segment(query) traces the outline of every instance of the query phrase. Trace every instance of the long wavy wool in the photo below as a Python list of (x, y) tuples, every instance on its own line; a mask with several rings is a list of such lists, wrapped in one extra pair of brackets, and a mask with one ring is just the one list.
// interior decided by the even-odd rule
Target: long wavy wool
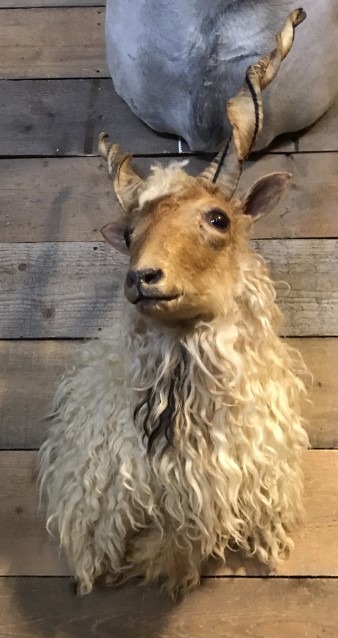
[(103, 573), (110, 574), (113, 582), (142, 574), (147, 581), (164, 575), (168, 591), (173, 595), (198, 583), (203, 559), (211, 555), (223, 558), (227, 548), (238, 546), (273, 566), (293, 547), (289, 533), (301, 517), (302, 474), (300, 464), (301, 451), (309, 445), (299, 414), (304, 386), (298, 375), (303, 369), (301, 358), (276, 334), (280, 324), (280, 314), (274, 302), (275, 292), (262, 259), (249, 252), (242, 265), (241, 284), (234, 300), (224, 303), (224, 314), (209, 324), (199, 323), (191, 333), (180, 336), (173, 330), (157, 328), (147, 323), (130, 306), (123, 336), (117, 328), (83, 347), (74, 369), (61, 382), (55, 401), (54, 423), (42, 450), (41, 483), (48, 496), (48, 525), (51, 530), (56, 526), (82, 593), (90, 592), (95, 579)]

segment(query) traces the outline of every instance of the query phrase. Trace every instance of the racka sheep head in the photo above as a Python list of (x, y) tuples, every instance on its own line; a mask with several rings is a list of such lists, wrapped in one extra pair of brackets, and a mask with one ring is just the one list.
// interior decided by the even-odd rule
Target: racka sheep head
[(103, 227), (102, 234), (117, 250), (129, 253), (130, 260), (125, 282), (125, 295), (141, 314), (165, 324), (193, 323), (200, 319), (210, 320), (231, 305), (231, 300), (241, 293), (241, 268), (250, 252), (248, 237), (252, 223), (273, 209), (290, 183), (291, 174), (283, 172), (269, 174), (258, 180), (243, 198), (239, 199), (234, 196), (244, 162), (262, 128), (263, 120), (262, 90), (276, 77), (282, 61), (291, 49), (295, 27), (307, 17), (301, 8), (289, 15), (281, 32), (276, 37), (276, 48), (268, 55), (248, 68), (243, 86), (237, 95), (227, 103), (227, 114), (232, 127), (232, 137), (208, 167), (198, 177), (191, 177), (183, 169), (185, 162), (174, 162), (165, 168), (158, 166), (153, 167), (150, 176), (144, 180), (131, 167), (132, 154), (121, 153), (118, 145), (108, 143), (103, 132), (99, 139), (99, 151), (107, 161), (109, 173), (113, 176), (115, 192), (123, 212), (123, 219), (117, 223), (110, 223)]

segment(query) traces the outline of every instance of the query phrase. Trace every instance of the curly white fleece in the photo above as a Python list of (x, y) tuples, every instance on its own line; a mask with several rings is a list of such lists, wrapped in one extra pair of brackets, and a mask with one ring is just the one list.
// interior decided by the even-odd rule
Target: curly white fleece
[[(109, 572), (113, 581), (141, 574), (148, 580), (163, 576), (171, 594), (198, 584), (202, 560), (212, 554), (223, 558), (226, 548), (233, 543), (273, 565), (293, 546), (289, 534), (300, 518), (302, 489), (301, 452), (309, 444), (300, 416), (300, 400), (305, 387), (297, 374), (303, 369), (300, 357), (277, 334), (280, 322), (273, 285), (259, 256), (249, 253), (242, 265), (239, 293), (231, 307), (211, 323), (199, 323), (191, 333), (183, 335), (146, 323), (131, 306), (121, 335), (119, 329), (109, 331), (100, 339), (88, 343), (82, 348), (75, 366), (64, 378), (56, 394), (52, 428), (42, 449), (41, 466), (41, 484), (48, 496), (48, 527), (56, 526), (82, 593), (90, 592), (96, 577)], [(152, 407), (148, 423), (152, 429), (167, 406), (174, 375), (179, 375), (179, 382), (174, 385), (176, 412), (172, 423), (173, 445), (168, 445), (163, 431), (148, 455), (143, 426), (145, 405), (134, 420), (134, 410), (152, 391)]]

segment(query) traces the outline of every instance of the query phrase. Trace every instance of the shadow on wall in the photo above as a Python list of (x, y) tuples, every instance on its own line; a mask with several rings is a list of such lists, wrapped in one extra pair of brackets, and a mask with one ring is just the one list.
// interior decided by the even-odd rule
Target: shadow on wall
[[(271, 581), (261, 577), (268, 575), (268, 569), (260, 564), (257, 559), (245, 560), (240, 552), (229, 552), (226, 570), (230, 578), (221, 579), (213, 576), (203, 577), (201, 586), (194, 591), (189, 593), (178, 603), (171, 602), (159, 585), (143, 586), (138, 578), (129, 583), (113, 589), (97, 585), (91, 594), (82, 598), (74, 594), (74, 581), (67, 577), (35, 577), (4, 579), (0, 595), (8, 606), (3, 615), (5, 622), (14, 624), (21, 638), (131, 638), (191, 638), (210, 635), (214, 638), (225, 636), (224, 631), (233, 613), (233, 603), (234, 593), (241, 588), (241, 579), (230, 577), (236, 574), (242, 576), (248, 573), (260, 577), (256, 582), (265, 584)], [(217, 561), (211, 561), (203, 572), (221, 575)], [(246, 617), (245, 607), (247, 602), (243, 600), (241, 613)]]
[[(182, 634), (183, 624), (175, 622), (180, 606), (169, 601), (158, 587), (143, 587), (136, 583), (116, 589), (95, 590), (89, 595), (83, 598), (75, 596), (73, 591), (72, 580), (68, 578), (20, 578), (5, 580), (3, 597), (7, 606), (7, 613), (2, 614), (6, 624), (15, 624), (16, 630), (21, 637), (52, 638), (136, 638), (168, 638), (168, 636), (189, 636), (189, 611), (184, 614), (186, 629)], [(174, 614), (173, 620), (177, 631), (172, 633), (166, 629), (168, 614)], [(195, 597), (199, 598), (198, 591), (190, 596), (189, 608)]]

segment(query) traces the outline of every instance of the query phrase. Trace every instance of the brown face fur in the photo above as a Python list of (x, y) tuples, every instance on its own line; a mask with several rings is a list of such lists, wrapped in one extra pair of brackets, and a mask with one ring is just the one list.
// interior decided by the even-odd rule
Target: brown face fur
[[(131, 215), (128, 225), (130, 258), (129, 273), (144, 271), (161, 271), (162, 275), (159, 280), (151, 283), (143, 282), (141, 287), (142, 295), (137, 302), (139, 295), (134, 285), (126, 279), (125, 292), (127, 299), (133, 303), (141, 313), (167, 324), (189, 320), (203, 319), (208, 320), (219, 313), (224, 304), (230, 304), (238, 278), (238, 267), (240, 256), (247, 251), (247, 237), (251, 219), (241, 213), (239, 202), (233, 206), (228, 203), (218, 188), (202, 179), (195, 179), (186, 175), (180, 176), (181, 188), (173, 193), (146, 202), (142, 208)], [(229, 221), (228, 227), (223, 229), (217, 228), (211, 221), (217, 214), (224, 215)], [(157, 297), (176, 297), (170, 300), (153, 300)]]

